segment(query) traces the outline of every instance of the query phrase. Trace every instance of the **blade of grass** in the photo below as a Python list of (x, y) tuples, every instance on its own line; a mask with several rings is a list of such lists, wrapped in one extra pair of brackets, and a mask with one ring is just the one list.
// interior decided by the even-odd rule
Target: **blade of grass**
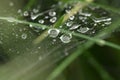
[[(66, 59), (62, 62), (64, 63), (59, 64), (61, 65), (57, 67), (59, 68), (56, 68), (52, 74), (48, 77), (48, 80), (52, 80), (60, 74), (68, 65), (80, 55), (86, 50), (90, 48), (94, 43), (95, 42), (100, 43), (98, 44), (103, 44), (104, 42), (104, 46), (105, 45), (112, 47), (116, 49), (120, 50), (120, 46), (109, 42), (111, 44), (108, 44), (108, 41), (106, 45), (106, 42), (106, 41), (102, 40), (102, 41), (98, 38), (100, 38), (108, 34), (109, 34), (114, 30), (120, 26), (118, 26), (120, 22), (120, 20), (117, 21), (106, 29), (104, 30), (99, 34), (95, 37), (94, 38), (88, 37), (88, 36), (76, 33), (72, 33), (72, 32), (61, 29), (60, 28), (61, 32), (66, 33), (71, 33), (75, 36), (77, 36), (81, 38), (84, 38), (90, 40), (88, 42), (82, 45), (80, 45), (76, 51), (77, 52), (75, 52)], [(31, 24), (34, 26), (38, 26), (42, 28), (45, 28), (50, 29), (52, 28), (44, 25), (41, 25), (37, 23), (30, 22), (18, 20), (13, 18), (4, 17), (0, 17), (0, 19), (9, 21), (19, 23), (26, 24), (30, 25)], [(117, 45), (117, 48), (116, 47)]]
[[(88, 42), (84, 44), (79, 46), (74, 53), (73, 53), (60, 64), (48, 77), (47, 80), (54, 80), (58, 75), (62, 73), (64, 69), (66, 69), (68, 65), (74, 61), (78, 56), (82, 55), (84, 51), (88, 50), (93, 44), (94, 46), (94, 42), (92, 41), (88, 41)], [(112, 32), (113, 30), (117, 28), (120, 22), (120, 20), (116, 22), (110, 26), (107, 30), (103, 30), (101, 33), (94, 37), (98, 38), (107, 34), (108, 33), (108, 34)], [(106, 34), (104, 34), (105, 32)], [(119, 49), (120, 51), (120, 48)]]

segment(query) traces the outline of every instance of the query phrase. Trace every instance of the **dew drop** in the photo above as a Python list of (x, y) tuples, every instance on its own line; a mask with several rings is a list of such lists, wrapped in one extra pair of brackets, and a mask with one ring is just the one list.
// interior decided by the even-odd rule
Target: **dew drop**
[(76, 29), (81, 25), (75, 24), (71, 27), (70, 26), (70, 30), (72, 30)]
[(74, 22), (70, 21), (66, 23), (66, 26), (70, 27), (70, 25), (71, 27), (73, 23)]
[(104, 18), (96, 18), (92, 20), (97, 23), (104, 22), (108, 22), (112, 20), (112, 18), (106, 18), (102, 17)]
[(50, 19), (51, 24), (52, 23), (55, 23), (57, 19), (57, 17), (54, 17)]
[(50, 16), (45, 16), (45, 19), (48, 19), (49, 17)]
[(84, 13), (80, 12), (79, 14), (84, 16), (89, 17), (93, 14), (89, 13)]
[(54, 11), (50, 11), (49, 14), (49, 16), (53, 16), (51, 17), (56, 16), (56, 12)]
[(26, 39), (27, 38), (27, 34), (23, 33), (21, 36), (22, 39)]
[(85, 33), (89, 31), (90, 29), (87, 27), (80, 27), (80, 29), (76, 30), (81, 33)]
[(34, 13), (38, 13), (39, 11), (39, 10), (34, 8), (33, 11)]
[(41, 25), (42, 24), (44, 23), (44, 19), (43, 21), (42, 19), (38, 21)]
[(70, 20), (74, 20), (75, 18), (75, 16), (70, 16), (69, 18)]
[(23, 15), (25, 16), (29, 16), (29, 15), (28, 11), (24, 11)]
[(57, 37), (59, 35), (60, 31), (57, 29), (49, 29), (48, 32), (49, 36), (53, 38)]
[(60, 40), (64, 43), (69, 43), (71, 41), (72, 35), (70, 34), (63, 34), (60, 38)]

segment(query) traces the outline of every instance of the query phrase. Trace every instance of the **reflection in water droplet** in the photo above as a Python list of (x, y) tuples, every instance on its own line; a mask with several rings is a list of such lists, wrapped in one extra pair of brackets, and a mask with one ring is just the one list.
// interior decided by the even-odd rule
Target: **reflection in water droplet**
[(60, 38), (60, 40), (64, 43), (69, 43), (71, 41), (72, 35), (70, 34), (63, 34)]
[(54, 17), (50, 19), (51, 24), (52, 23), (55, 23), (57, 19), (57, 17)]
[(48, 32), (49, 36), (53, 38), (57, 37), (59, 35), (60, 31), (57, 29), (49, 29)]
[(89, 31), (90, 29), (87, 27), (80, 27), (80, 29), (76, 30), (81, 33), (85, 33)]
[(27, 34), (23, 33), (21, 36), (22, 39), (26, 39), (27, 38)]

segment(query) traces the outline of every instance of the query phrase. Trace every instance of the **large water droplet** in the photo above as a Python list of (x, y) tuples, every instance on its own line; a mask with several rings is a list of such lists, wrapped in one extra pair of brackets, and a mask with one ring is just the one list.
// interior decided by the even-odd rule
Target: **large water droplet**
[(70, 34), (63, 34), (60, 38), (60, 40), (64, 43), (69, 43), (71, 41), (72, 35)]
[(57, 29), (49, 29), (48, 32), (49, 36), (53, 38), (57, 37), (59, 35), (60, 31)]

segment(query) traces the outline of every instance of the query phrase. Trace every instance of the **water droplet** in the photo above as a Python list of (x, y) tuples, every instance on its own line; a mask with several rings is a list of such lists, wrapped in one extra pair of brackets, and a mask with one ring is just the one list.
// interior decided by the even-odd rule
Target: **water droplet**
[(63, 34), (60, 38), (60, 40), (64, 43), (69, 43), (71, 41), (72, 35), (70, 34)]
[(71, 27), (70, 26), (70, 30), (72, 30), (76, 29), (81, 25), (75, 24)]
[(75, 16), (70, 16), (69, 18), (70, 20), (74, 20), (75, 18)]
[(86, 20), (87, 18), (88, 17), (79, 16), (79, 19), (82, 20)]
[(86, 13), (80, 12), (79, 14), (84, 16), (89, 17), (93, 14), (89, 13)]
[(80, 29), (76, 30), (81, 33), (85, 33), (89, 31), (90, 29), (87, 27), (80, 27)]
[(23, 33), (21, 36), (22, 39), (26, 39), (27, 38), (27, 34)]
[(24, 11), (23, 15), (25, 16), (29, 16), (29, 15), (28, 11)]
[(49, 14), (49, 16), (53, 16), (51, 17), (56, 16), (56, 12), (54, 11), (50, 11)]
[(44, 19), (43, 21), (42, 19), (38, 21), (41, 25), (42, 24), (44, 23)]
[(71, 27), (73, 23), (74, 22), (70, 21), (66, 23), (66, 26), (70, 27), (70, 25)]
[(51, 24), (52, 23), (55, 23), (57, 19), (57, 17), (54, 17), (50, 19)]
[(57, 37), (59, 35), (60, 31), (57, 29), (49, 29), (48, 32), (49, 36), (53, 38)]
[(112, 20), (112, 18), (107, 18), (104, 17), (100, 18), (96, 18), (92, 20), (97, 23), (104, 22), (108, 22)]
[(50, 16), (45, 16), (45, 19), (48, 19), (49, 17)]
[(38, 13), (39, 11), (39, 10), (34, 8), (33, 11), (34, 13)]

